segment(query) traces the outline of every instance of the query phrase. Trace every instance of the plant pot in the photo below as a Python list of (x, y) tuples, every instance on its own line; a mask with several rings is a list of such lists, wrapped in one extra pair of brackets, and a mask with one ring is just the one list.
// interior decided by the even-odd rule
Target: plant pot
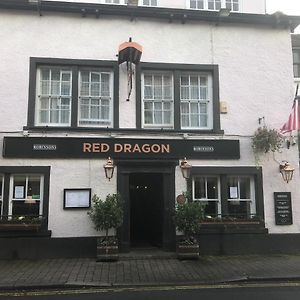
[(39, 224), (0, 224), (0, 231), (38, 231), (41, 227), (41, 225)]
[(198, 259), (199, 257), (199, 245), (198, 243), (190, 244), (183, 244), (177, 243), (177, 248), (176, 250), (178, 259)]
[(119, 258), (119, 254), (118, 245), (112, 244), (114, 245), (105, 245), (101, 244), (102, 239), (97, 239), (97, 254), (96, 261), (117, 261)]

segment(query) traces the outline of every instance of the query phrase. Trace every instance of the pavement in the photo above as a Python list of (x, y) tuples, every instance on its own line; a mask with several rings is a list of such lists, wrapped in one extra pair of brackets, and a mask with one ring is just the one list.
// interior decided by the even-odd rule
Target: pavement
[(215, 284), (266, 281), (295, 281), (300, 280), (300, 255), (275, 255), (265, 256), (261, 255), (225, 256), (202, 256), (197, 260), (177, 260), (174, 254), (156, 255), (141, 255), (133, 253), (120, 256), (120, 260), (116, 262), (97, 262), (93, 259), (86, 258), (70, 259), (46, 259), (34, 261), (30, 260), (0, 260), (0, 290), (23, 289), (68, 288), (91, 287), (124, 287), (161, 286)]

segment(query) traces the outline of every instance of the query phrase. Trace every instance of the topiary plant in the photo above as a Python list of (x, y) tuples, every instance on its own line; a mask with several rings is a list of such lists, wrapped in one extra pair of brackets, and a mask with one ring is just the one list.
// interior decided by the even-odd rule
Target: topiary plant
[(123, 212), (121, 200), (119, 194), (108, 194), (104, 202), (95, 194), (92, 199), (92, 206), (88, 214), (93, 222), (94, 223), (94, 227), (97, 231), (104, 230), (105, 232), (105, 240), (108, 241), (108, 233), (109, 229), (115, 228), (116, 229), (122, 225), (123, 221)]
[(201, 221), (203, 221), (204, 217), (204, 213), (205, 205), (204, 205), (198, 201), (193, 201), (195, 202), (187, 202), (183, 204), (178, 204), (176, 208), (175, 213), (174, 220), (176, 228), (184, 233), (184, 236), (185, 242), (190, 241), (192, 242), (194, 240), (193, 237), (199, 230)]

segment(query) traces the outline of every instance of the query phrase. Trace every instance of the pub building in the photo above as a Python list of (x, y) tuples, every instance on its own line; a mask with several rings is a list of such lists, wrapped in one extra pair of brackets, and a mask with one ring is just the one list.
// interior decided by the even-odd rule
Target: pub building
[[(142, 1), (135, 7), (131, 2), (99, 0), (63, 1), (47, 1), (1, 0), (0, 5), (1, 33), (0, 62), (0, 100), (2, 105), (0, 121), (1, 156), (0, 167), (0, 258), (83, 257), (94, 257), (96, 237), (105, 233), (95, 231), (87, 214), (94, 193), (104, 199), (106, 195), (119, 192), (122, 198), (124, 209), (123, 225), (117, 232), (121, 251), (126, 252), (142, 247), (151, 247), (175, 252), (176, 234), (173, 217), (177, 197), (188, 191), (192, 201), (199, 201), (205, 204), (206, 217), (199, 234), (200, 254), (297, 253), (300, 249), (300, 205), (298, 145), (293, 143), (279, 152), (269, 153), (256, 157), (251, 146), (251, 138), (258, 127), (265, 124), (270, 128), (279, 129), (289, 116), (293, 98), (293, 76), (290, 32), (300, 23), (300, 18), (276, 13), (271, 15), (265, 14), (265, 0), (199, 1), (176, 0)], [(285, 177), (289, 167), (294, 170), (292, 179)], [(190, 166), (190, 174), (184, 174), (184, 166)]]

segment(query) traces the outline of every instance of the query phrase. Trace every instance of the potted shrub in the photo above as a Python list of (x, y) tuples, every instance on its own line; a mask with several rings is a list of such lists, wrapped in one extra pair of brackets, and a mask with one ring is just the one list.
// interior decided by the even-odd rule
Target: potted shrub
[(192, 259), (197, 259), (199, 256), (199, 244), (195, 236), (199, 232), (200, 224), (204, 218), (204, 211), (205, 205), (198, 201), (190, 202), (186, 201), (185, 203), (181, 204), (177, 204), (174, 219), (177, 230), (183, 232), (183, 236), (179, 236), (177, 239), (177, 256), (179, 259), (183, 259), (187, 258)]
[(97, 261), (101, 261), (118, 260), (118, 242), (116, 236), (109, 236), (108, 233), (110, 229), (116, 229), (122, 225), (123, 221), (123, 212), (122, 205), (119, 194), (107, 194), (105, 201), (101, 200), (97, 195), (94, 195), (92, 199), (92, 206), (88, 214), (94, 224), (94, 228), (98, 231), (105, 231), (105, 236), (97, 238)]

